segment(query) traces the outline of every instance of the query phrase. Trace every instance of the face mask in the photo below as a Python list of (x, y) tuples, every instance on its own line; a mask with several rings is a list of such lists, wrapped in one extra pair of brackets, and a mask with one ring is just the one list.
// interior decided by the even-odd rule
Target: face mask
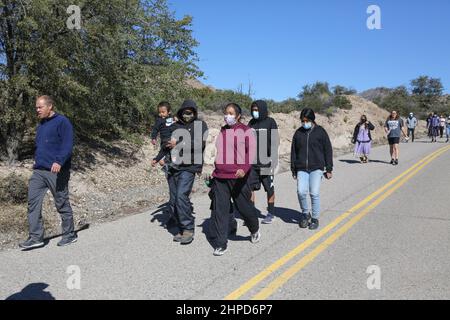
[(307, 122), (303, 123), (303, 128), (306, 130), (310, 130), (312, 127), (312, 123), (310, 122)]
[(363, 124), (367, 122), (367, 119), (363, 119), (365, 118), (361, 119), (361, 123)]
[(258, 111), (253, 111), (252, 114), (253, 118), (257, 120), (260, 118), (260, 115)]
[(236, 125), (237, 123), (236, 116), (228, 115), (225, 116), (225, 121), (227, 125), (231, 127), (232, 126)]
[(195, 117), (194, 114), (183, 114), (183, 118), (182, 116), (184, 122), (187, 123), (189, 123), (193, 121)]

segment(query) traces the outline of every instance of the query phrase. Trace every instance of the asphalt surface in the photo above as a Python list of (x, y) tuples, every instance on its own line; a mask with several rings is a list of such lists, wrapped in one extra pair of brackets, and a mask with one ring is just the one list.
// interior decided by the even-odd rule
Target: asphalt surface
[[(449, 145), (441, 143), (434, 144), (419, 142), (412, 144), (401, 144), (400, 166), (395, 167), (387, 163), (390, 159), (387, 146), (374, 148), (370, 165), (360, 165), (351, 154), (336, 158), (334, 179), (322, 184), (322, 207), (321, 228), (317, 231), (301, 230), (298, 226), (299, 206), (296, 193), (296, 183), (288, 172), (276, 177), (278, 217), (272, 225), (261, 227), (262, 241), (255, 245), (250, 243), (248, 230), (240, 224), (238, 236), (230, 241), (229, 250), (224, 257), (215, 257), (205, 235), (210, 214), (208, 197), (201, 197), (194, 202), (198, 226), (195, 241), (189, 246), (182, 246), (172, 242), (172, 235), (159, 224), (162, 216), (154, 211), (93, 227), (80, 233), (78, 243), (65, 248), (57, 248), (57, 239), (51, 240), (46, 247), (34, 251), (7, 250), (0, 253), (0, 299), (14, 298), (97, 299), (137, 299), (214, 300), (228, 298), (252, 299), (258, 298), (283, 300), (322, 299), (450, 299), (450, 173), (450, 151), (445, 152), (422, 167), (393, 191), (394, 183), (359, 209), (347, 215), (325, 234), (311, 243), (311, 237), (319, 234), (348, 210), (434, 152)], [(67, 280), (72, 280), (70, 266), (79, 267), (81, 288), (69, 290)], [(369, 289), (367, 282), (373, 275), (367, 273), (368, 266), (375, 266), (379, 272), (379, 288)], [(383, 195), (383, 199), (350, 227), (345, 228), (350, 221)], [(304, 248), (281, 263), (277, 261), (302, 244)], [(258, 193), (258, 208), (264, 208), (264, 193)], [(246, 282), (263, 271), (265, 276), (250, 284)], [(339, 237), (333, 236), (344, 227)]]

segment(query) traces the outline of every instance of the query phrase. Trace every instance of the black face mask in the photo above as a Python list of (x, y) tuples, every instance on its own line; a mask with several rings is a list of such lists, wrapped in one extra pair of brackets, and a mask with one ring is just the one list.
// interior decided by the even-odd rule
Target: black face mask
[(362, 118), (361, 121), (362, 124), (365, 124), (367, 121), (367, 119)]
[(193, 121), (194, 121), (195, 117), (194, 113), (190, 112), (185, 112), (184, 114), (183, 112), (182, 118), (185, 123), (189, 123)]

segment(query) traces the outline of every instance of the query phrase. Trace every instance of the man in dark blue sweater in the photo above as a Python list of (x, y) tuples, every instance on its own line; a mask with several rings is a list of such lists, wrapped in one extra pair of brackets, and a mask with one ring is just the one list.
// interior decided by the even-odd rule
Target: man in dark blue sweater
[(35, 162), (32, 176), (29, 181), (28, 206), (29, 239), (18, 246), (24, 250), (36, 248), (44, 246), (44, 228), (42, 218), (42, 206), (44, 198), (48, 190), (52, 193), (57, 210), (61, 216), (63, 237), (57, 246), (66, 246), (78, 241), (74, 229), (73, 214), (69, 199), (68, 183), (70, 178), (71, 159), (73, 146), (73, 129), (69, 120), (65, 117), (59, 114), (54, 111), (54, 103), (51, 97), (47, 96), (40, 96), (36, 102), (36, 108), (37, 116), (41, 121), (38, 127), (35, 143)]

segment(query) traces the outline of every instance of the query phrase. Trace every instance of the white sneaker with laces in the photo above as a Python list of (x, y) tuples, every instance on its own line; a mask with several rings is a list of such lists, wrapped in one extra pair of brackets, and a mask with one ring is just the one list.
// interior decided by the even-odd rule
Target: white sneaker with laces
[(227, 248), (216, 248), (214, 252), (214, 256), (222, 256), (227, 252)]
[(261, 234), (259, 231), (256, 233), (251, 235), (251, 242), (254, 244), (256, 244), (260, 242), (261, 238)]

